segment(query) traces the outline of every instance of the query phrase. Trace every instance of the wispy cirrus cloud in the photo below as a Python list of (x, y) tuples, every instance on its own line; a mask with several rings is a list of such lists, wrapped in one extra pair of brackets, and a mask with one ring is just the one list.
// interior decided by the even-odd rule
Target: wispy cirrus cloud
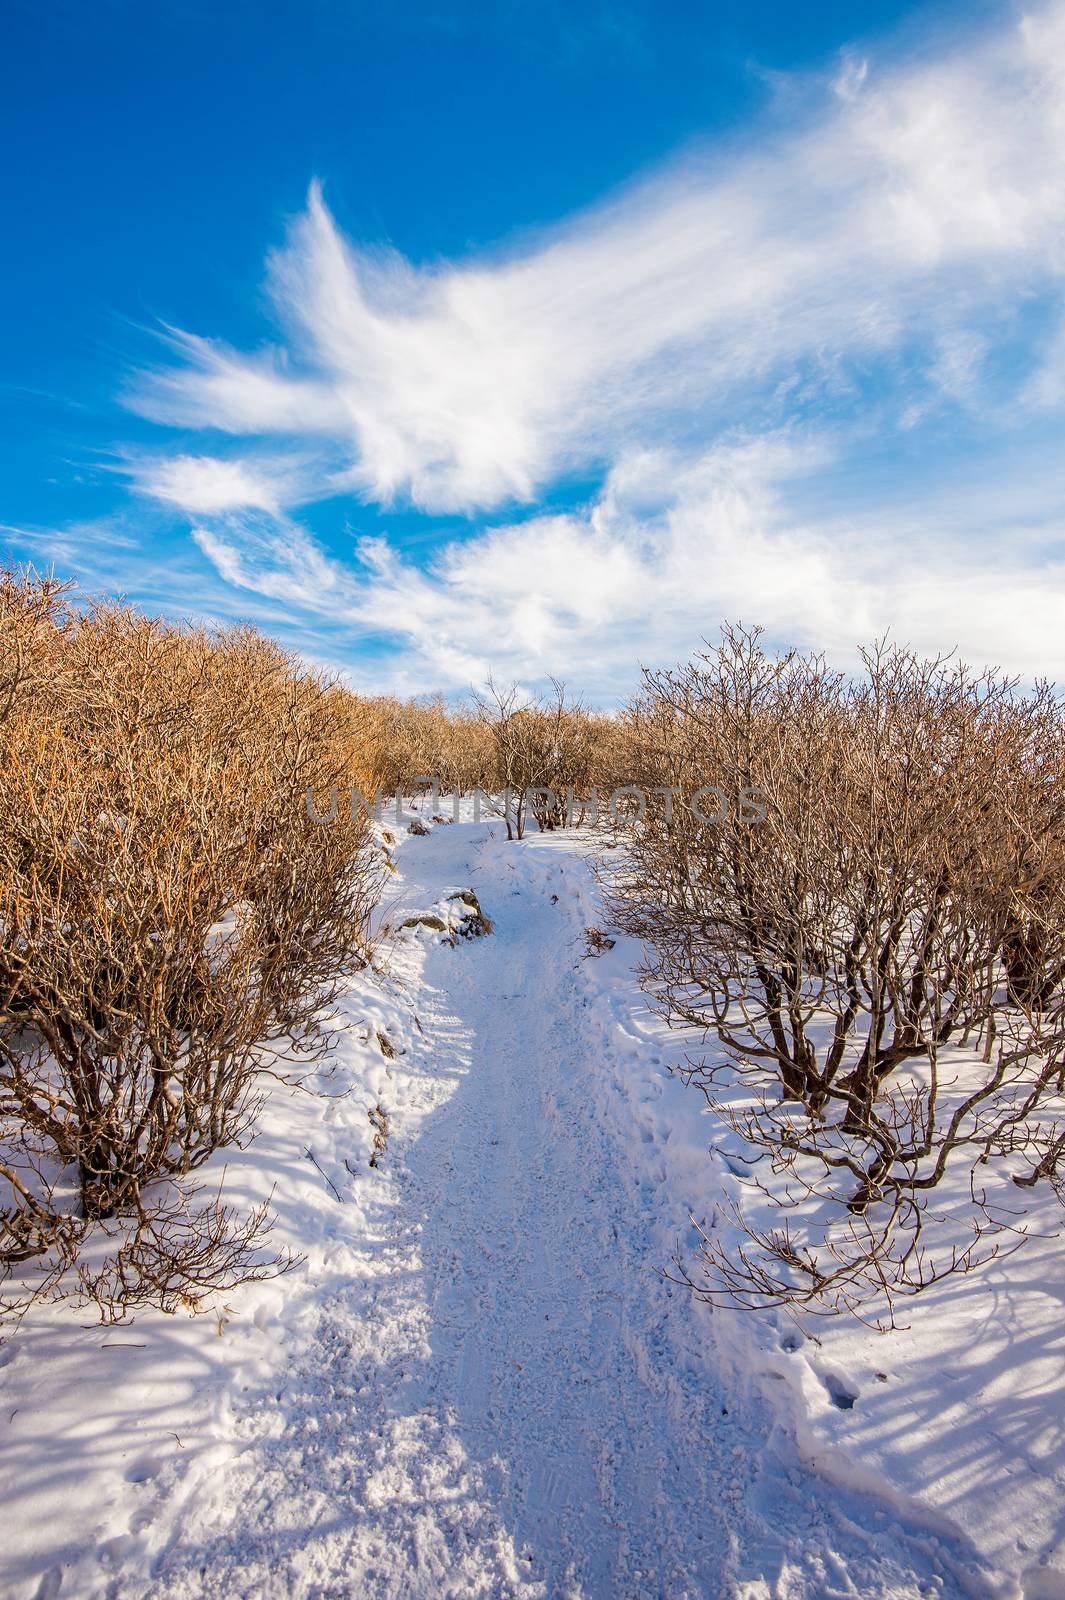
[[(348, 562), (328, 556), (299, 525), (242, 513), (194, 534), (224, 580), (253, 596), (298, 607), (327, 640), (387, 634), (396, 648), (389, 663), (353, 678), (411, 693), (426, 685), (463, 691), (492, 672), (531, 682), (558, 671), (604, 702), (618, 699), (633, 681), (637, 661), (665, 661), (696, 646), (726, 617), (760, 621), (775, 640), (826, 649), (840, 664), (854, 664), (857, 646), (892, 626), (897, 636), (930, 653), (957, 648), (970, 660), (1006, 665), (1028, 677), (1055, 674), (1065, 631), (1065, 548), (1057, 535), (1065, 505), (1065, 471), (1051, 493), (1017, 477), (997, 503), (977, 484), (967, 505), (886, 504), (878, 514), (845, 518), (845, 549), (838, 520), (798, 520), (787, 505), (797, 482), (831, 465), (825, 450), (784, 436), (717, 446), (695, 461), (661, 449), (633, 453), (618, 462), (595, 500), (578, 512), (547, 514), (445, 544), (425, 567), (409, 562), (383, 538), (362, 539)], [(958, 543), (1008, 526), (1013, 538), (980, 562), (958, 562)], [(942, 529), (937, 544), (925, 538), (929, 519)], [(900, 561), (899, 530), (910, 547)]]
[(300, 498), (299, 469), (294, 463), (267, 459), (261, 463), (243, 459), (226, 459), (199, 455), (178, 454), (171, 456), (133, 458), (127, 469), (134, 487), (143, 493), (192, 513), (219, 513), (248, 507), (280, 515), (283, 508)]
[[(828, 388), (853, 380), (839, 366), (888, 359), (916, 343), (957, 349), (994, 307), (1058, 283), (1065, 252), (1065, 16), (1059, 4), (959, 54), (879, 75), (852, 61), (826, 92), (827, 104), (806, 129), (777, 132), (745, 153), (688, 160), (521, 251), (480, 261), (415, 267), (391, 252), (354, 247), (341, 237), (316, 185), (286, 244), (270, 260), (269, 283), (287, 343), (249, 357), (195, 336), (174, 334), (183, 363), (145, 378), (135, 403), (160, 420), (239, 433), (329, 439), (338, 463), (337, 485), (379, 502), (405, 495), (427, 511), (471, 511), (529, 498), (560, 472), (605, 459), (650, 431), (688, 431), (769, 403), (779, 382), (797, 375)], [(948, 394), (957, 365), (932, 362), (924, 381), (944, 375)]]
[[(1065, 509), (1060, 472), (1036, 454), (1001, 456), (993, 516), (988, 441), (1065, 412), (1065, 120), (1065, 6), (1058, 0), (1017, 22), (886, 69), (851, 52), (798, 125), (767, 125), (745, 146), (693, 155), (528, 244), (469, 260), (419, 265), (343, 238), (316, 184), (267, 275), (282, 337), (250, 355), (197, 335), (170, 331), (171, 363), (138, 379), (130, 402), (157, 422), (213, 434), (212, 450), (160, 452), (129, 467), (138, 489), (188, 513), (197, 547), (227, 590), (297, 609), (302, 625), (357, 641), (372, 634), (393, 641), (393, 682), (460, 687), (491, 667), (530, 677), (561, 669), (606, 693), (634, 659), (678, 655), (728, 614), (765, 622), (777, 635), (841, 651), (886, 628), (930, 651), (951, 645), (1028, 673), (1052, 672), (1062, 633), (1062, 568), (1053, 534)], [(349, 560), (327, 554), (295, 513), (313, 500), (337, 496), (381, 506), (409, 503), (427, 513), (495, 514), (497, 525), (441, 546), (417, 565), (383, 539), (354, 540)], [(569, 473), (603, 482), (584, 510), (509, 522), (507, 507), (534, 505)], [(878, 486), (854, 493), (855, 475), (889, 436), (914, 487), (908, 507)]]

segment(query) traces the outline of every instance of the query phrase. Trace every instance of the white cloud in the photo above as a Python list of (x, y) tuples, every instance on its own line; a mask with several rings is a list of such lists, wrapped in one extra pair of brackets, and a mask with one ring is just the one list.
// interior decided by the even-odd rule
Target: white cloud
[(869, 62), (867, 58), (858, 56), (846, 48), (841, 54), (840, 70), (832, 85), (833, 92), (842, 100), (851, 100), (859, 93), (866, 81), (869, 71)]
[(384, 503), (402, 494), (424, 509), (471, 511), (529, 499), (560, 470), (611, 459), (634, 442), (716, 424), (798, 366), (830, 371), (837, 360), (867, 361), (920, 338), (961, 347), (970, 320), (1060, 274), (1065, 252), (1065, 10), (1059, 2), (1014, 29), (936, 62), (883, 71), (850, 58), (818, 122), (765, 140), (744, 155), (694, 162), (660, 173), (608, 205), (570, 221), (531, 249), (506, 257), (416, 269), (393, 253), (355, 248), (341, 237), (315, 185), (284, 249), (271, 260), (270, 285), (289, 339), (284, 350), (247, 357), (190, 335), (174, 335), (186, 364), (145, 380), (138, 403), (160, 419), (247, 434), (273, 433), (329, 439), (340, 470), (332, 485)]
[[(962, 413), (985, 428), (1042, 427), (1065, 406), (1065, 335), (1035, 344), (1031, 307), (1065, 299), (1065, 6), (1059, 0), (1014, 26), (932, 59), (887, 68), (846, 53), (817, 119), (663, 171), (518, 251), (424, 267), (344, 240), (316, 188), (269, 271), (284, 342), (250, 356), (192, 334), (170, 333), (175, 365), (143, 376), (133, 403), (160, 422), (228, 434), (207, 451), (141, 458), (129, 467), (138, 489), (192, 515), (194, 540), (219, 590), (218, 611), (282, 620), (304, 648), (352, 665), (368, 638), (386, 651), (355, 677), (367, 686), (463, 688), (491, 671), (533, 682), (555, 671), (605, 700), (622, 698), (634, 681), (634, 660), (676, 660), (728, 618), (763, 623), (776, 640), (823, 647), (842, 663), (883, 630), (932, 654), (955, 645), (968, 659), (1054, 676), (1065, 631), (1065, 472), (1048, 453), (976, 455), (959, 470), (951, 428)], [(380, 537), (356, 542), (347, 561), (326, 554), (292, 509), (327, 495), (469, 513), (531, 502), (569, 470), (604, 480), (584, 512), (545, 513), (449, 542), (421, 567)], [(854, 488), (886, 433), (906, 462), (927, 439), (909, 498), (887, 479)], [(994, 384), (1012, 364), (1012, 413)]]
[[(1026, 493), (1023, 475), (985, 513), (986, 557), (974, 557), (972, 543), (937, 506), (923, 508), (924, 524), (896, 504), (858, 520), (798, 522), (786, 511), (788, 485), (826, 465), (824, 449), (778, 437), (718, 447), (687, 463), (664, 451), (639, 452), (618, 463), (597, 499), (581, 514), (544, 516), (448, 544), (426, 570), (407, 563), (383, 540), (362, 541), (357, 570), (325, 556), (302, 530), (232, 519), (224, 532), (196, 537), (225, 580), (272, 600), (288, 603), (354, 634), (387, 634), (396, 644), (393, 685), (464, 689), (492, 672), (532, 682), (556, 672), (604, 700), (621, 699), (634, 682), (636, 661), (674, 660), (713, 635), (722, 618), (760, 622), (776, 641), (826, 649), (839, 664), (854, 663), (857, 646), (886, 632), (931, 654), (954, 646), (971, 662), (1006, 665), (1028, 677), (1055, 674), (1065, 629), (1065, 561), (1039, 546), (1038, 527), (1065, 507), (1065, 481), (1050, 505)], [(1033, 559), (1025, 571), (996, 554), (1022, 533), (1033, 546)], [(909, 554), (900, 560), (897, 543), (899, 521), (906, 529)], [(935, 544), (926, 535), (936, 525), (947, 530)], [(973, 511), (987, 496), (974, 486)]]
[(253, 507), (266, 512), (280, 513), (282, 505), (291, 498), (291, 484), (284, 473), (270, 467), (260, 471), (243, 460), (228, 460), (202, 456), (179, 455), (134, 461), (128, 469), (137, 488), (147, 494), (193, 513), (212, 513)]

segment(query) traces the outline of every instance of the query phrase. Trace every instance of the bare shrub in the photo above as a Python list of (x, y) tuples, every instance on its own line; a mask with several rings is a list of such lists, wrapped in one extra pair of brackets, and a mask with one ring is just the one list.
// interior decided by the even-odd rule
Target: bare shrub
[(551, 695), (547, 699), (523, 696), (516, 685), (503, 689), (490, 679), (484, 694), (476, 697), (479, 715), (494, 744), (496, 786), (507, 794), (506, 824), (509, 839), (522, 839), (530, 811), (541, 831), (562, 827), (578, 819), (575, 807), (586, 798), (594, 780), (596, 726), (578, 701), (567, 701), (565, 684), (551, 679)]
[[(713, 1032), (725, 1049), (725, 1065), (692, 1061), (689, 1076), (751, 1153), (769, 1156), (768, 1199), (787, 1211), (783, 1226), (754, 1229), (737, 1253), (706, 1240), (707, 1290), (756, 1306), (812, 1302), (858, 1306), (871, 1297), (915, 1292), (946, 1272), (968, 1269), (1014, 1237), (1007, 1175), (1048, 1170), (1048, 1152), (1058, 1148), (1049, 1102), (1059, 1087), (1065, 1032), (1061, 987), (1063, 957), (1061, 703), (1045, 686), (1026, 698), (1009, 679), (883, 647), (865, 653), (865, 680), (849, 683), (814, 657), (769, 657), (754, 633), (729, 629), (721, 646), (674, 673), (650, 674), (629, 719), (644, 774), (678, 791), (672, 817), (652, 813), (629, 827), (629, 857), (615, 884), (615, 913), (621, 925), (649, 940), (646, 980), (671, 1022)], [(969, 1214), (928, 1238), (929, 1197), (959, 1163), (971, 1174)], [(726, 797), (726, 811), (709, 819), (695, 797), (709, 785)], [(1009, 964), (1023, 938), (1024, 980)]]
[(479, 715), (494, 747), (496, 786), (508, 794), (505, 818), (508, 839), (521, 839), (524, 834), (528, 790), (540, 780), (536, 758), (536, 736), (535, 725), (538, 709), (534, 702), (524, 703), (516, 684), (504, 689), (489, 679), (485, 691), (477, 700)]
[(381, 697), (369, 703), (377, 746), (382, 752), (380, 786), (387, 794), (411, 795), (429, 779), (435, 779), (441, 791), (462, 795), (477, 789), (488, 790), (496, 785), (495, 749), (489, 733), (472, 703), (450, 703), (440, 695), (419, 700), (403, 701)]
[(82, 1208), (88, 1218), (104, 1218), (134, 1201), (143, 1183), (161, 1173), (186, 1170), (244, 1131), (253, 1109), (246, 1104), (259, 1041), (271, 1020), (257, 969), (258, 948), (250, 929), (237, 925), (213, 952), (210, 937), (232, 894), (243, 890), (249, 869), (237, 831), (225, 826), (225, 810), (243, 812), (242, 798), (227, 775), (185, 768), (189, 793), (176, 794), (169, 765), (139, 766), (135, 784), (122, 783), (121, 812), (107, 771), (56, 732), (44, 751), (34, 735), (28, 748), (9, 738), (5, 752), (5, 800), (15, 807), (34, 844), (32, 858), (5, 872), (0, 911), (8, 938), (0, 981), (11, 1023), (0, 1031), (0, 1085), (24, 1126), (49, 1144), (64, 1165), (76, 1163)]
[[(248, 629), (222, 634), (176, 628), (109, 603), (71, 612), (55, 586), (27, 575), (0, 585), (5, 631), (3, 718), (0, 722), (0, 1113), (11, 1204), (2, 1219), (0, 1263), (11, 1270), (34, 1250), (72, 1259), (89, 1224), (125, 1217), (134, 1232), (100, 1282), (172, 1304), (180, 1259), (188, 1261), (190, 1293), (209, 1282), (212, 1251), (223, 1282), (259, 1238), (219, 1203), (200, 1215), (163, 1207), (158, 1181), (187, 1174), (219, 1147), (250, 1135), (259, 1106), (258, 1077), (267, 1044), (285, 1038), (312, 1049), (312, 1029), (340, 974), (365, 962), (367, 919), (377, 893), (377, 858), (365, 817), (343, 816), (325, 830), (307, 815), (305, 790), (373, 780), (376, 754), (362, 704)], [(55, 1199), (71, 1181), (65, 1210)]]
[(76, 1293), (82, 1302), (94, 1305), (104, 1323), (122, 1321), (131, 1306), (149, 1303), (168, 1313), (200, 1310), (207, 1299), (243, 1283), (267, 1281), (293, 1268), (301, 1259), (287, 1250), (276, 1254), (267, 1249), (270, 1222), (268, 1202), (262, 1202), (241, 1218), (219, 1198), (200, 1206), (193, 1206), (194, 1191), (186, 1189), (166, 1197), (155, 1195), (138, 1205), (132, 1224), (114, 1239), (114, 1245), (96, 1266), (82, 1257), (75, 1268)]
[(510, 785), (517, 800), (511, 825), (523, 835), (529, 811), (545, 829), (566, 825), (570, 820), (584, 820), (595, 785), (600, 781), (601, 754), (613, 737), (615, 718), (586, 711), (578, 702), (567, 700), (564, 685), (554, 682), (548, 697), (523, 696), (516, 687), (503, 690), (490, 683), (484, 693), (450, 700), (439, 694), (406, 701), (384, 697), (361, 703), (371, 723), (372, 743), (381, 756), (375, 784), (361, 790), (368, 801), (377, 788), (389, 795), (413, 796), (432, 781), (436, 795), (497, 794)]
[(0, 722), (18, 710), (20, 702), (31, 694), (39, 698), (60, 687), (55, 681), (58, 666), (54, 645), (65, 614), (64, 597), (71, 586), (48, 576), (40, 576), (28, 569), (20, 573), (0, 568)]

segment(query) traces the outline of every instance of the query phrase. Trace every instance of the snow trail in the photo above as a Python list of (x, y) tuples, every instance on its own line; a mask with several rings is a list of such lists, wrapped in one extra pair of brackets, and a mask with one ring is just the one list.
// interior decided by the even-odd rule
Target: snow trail
[(422, 908), (471, 883), (495, 926), (490, 938), (428, 948), (414, 1004), (420, 1030), (401, 1064), (414, 1114), (394, 1119), (380, 1175), (378, 1206), (349, 1281), (326, 1299), (281, 1386), (247, 1396), (233, 1426), (247, 1442), (206, 1491), (193, 1496), (147, 1592), (164, 1597), (507, 1596), (565, 1600), (866, 1597), (970, 1594), (954, 1551), (871, 1500), (830, 1486), (801, 1465), (794, 1443), (755, 1394), (729, 1392), (714, 1360), (706, 1311), (662, 1278), (662, 1243), (652, 1224), (647, 1165), (635, 1162), (622, 1103), (611, 1108), (605, 1064), (615, 1044), (580, 943), (591, 899), (587, 865), (575, 841), (548, 836), (513, 847), (461, 823), (404, 846), (405, 904)]

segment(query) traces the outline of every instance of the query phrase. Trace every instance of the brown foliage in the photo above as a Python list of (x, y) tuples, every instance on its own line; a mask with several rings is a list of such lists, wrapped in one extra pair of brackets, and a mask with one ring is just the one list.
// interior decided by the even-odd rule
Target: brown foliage
[(596, 737), (601, 719), (593, 719), (578, 701), (567, 701), (565, 684), (553, 679), (550, 698), (523, 698), (515, 684), (504, 690), (489, 679), (485, 694), (476, 699), (480, 721), (490, 736), (495, 755), (494, 786), (506, 795), (505, 816), (508, 838), (523, 838), (529, 812), (534, 816), (541, 832), (581, 820), (585, 801), (595, 782)]
[[(372, 783), (375, 770), (369, 719), (361, 703), (250, 630), (216, 633), (175, 627), (108, 602), (75, 612), (51, 580), (7, 574), (0, 581), (0, 1106), (10, 1205), (0, 1218), (0, 1261), (12, 1265), (37, 1246), (61, 1245), (72, 1253), (86, 1224), (118, 1215), (139, 1219), (116, 1282), (152, 1287), (145, 1261), (164, 1257), (165, 1215), (148, 1202), (148, 1185), (186, 1172), (251, 1129), (264, 1044), (296, 1031), (303, 1040), (341, 972), (361, 964), (378, 877), (366, 819), (343, 814), (327, 829), (310, 819), (304, 793), (337, 783)], [(262, 1227), (248, 1233), (218, 1208), (182, 1225), (189, 1265), (209, 1246), (223, 1256), (222, 1233), (250, 1248)], [(53, 1197), (70, 1180), (77, 1194), (64, 1212)]]
[[(617, 918), (650, 942), (646, 978), (670, 1020), (717, 1033), (730, 1069), (694, 1062), (690, 1076), (752, 1150), (768, 1152), (789, 1204), (813, 1197), (832, 1203), (800, 1247), (793, 1225), (762, 1231), (737, 1255), (706, 1245), (714, 1284), (747, 1305), (830, 1299), (856, 1305), (868, 1294), (912, 1291), (993, 1251), (997, 1222), (976, 1183), (967, 1242), (930, 1255), (924, 1246), (928, 1196), (955, 1162), (975, 1172), (996, 1157), (1027, 1158), (1049, 1176), (1055, 1135), (1043, 1112), (1060, 1085), (1065, 1034), (1065, 788), (1063, 702), (1045, 685), (1024, 696), (1008, 679), (882, 647), (866, 652), (864, 679), (847, 681), (816, 657), (770, 657), (752, 632), (726, 629), (722, 645), (676, 672), (651, 673), (626, 723), (643, 783), (675, 789), (675, 806), (631, 825), (628, 863), (616, 886)], [(703, 785), (713, 785), (726, 802), (723, 815), (694, 803)], [(726, 1090), (726, 1078), (747, 1088), (746, 1100)]]
[[(377, 781), (385, 794), (411, 795), (433, 778), (443, 793), (466, 794), (477, 788), (490, 791), (496, 783), (495, 753), (490, 736), (473, 708), (462, 704), (450, 705), (441, 695), (429, 699), (402, 701), (381, 696), (368, 703), (367, 710), (372, 718), (376, 745), (382, 752), (381, 770)], [(369, 798), (372, 790), (368, 787), (362, 791)]]

